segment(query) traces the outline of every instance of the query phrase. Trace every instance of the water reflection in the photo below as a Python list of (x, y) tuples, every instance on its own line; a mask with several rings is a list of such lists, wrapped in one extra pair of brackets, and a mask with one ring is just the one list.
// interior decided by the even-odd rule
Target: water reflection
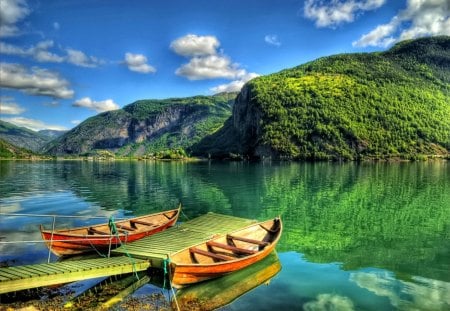
[[(51, 213), (92, 216), (105, 215), (141, 215), (171, 208), (181, 201), (188, 219), (210, 211), (261, 220), (281, 215), (285, 229), (277, 248), (283, 263), (283, 270), (276, 278), (284, 281), (272, 287), (277, 294), (264, 304), (295, 308), (308, 304), (309, 308), (329, 303), (342, 304), (350, 308), (349, 298), (355, 309), (386, 310), (395, 303), (399, 309), (405, 297), (425, 297), (407, 294), (422, 283), (450, 282), (450, 164), (446, 161), (407, 163), (265, 163), (255, 164), (242, 162), (220, 163), (149, 162), (143, 161), (90, 162), (76, 161), (50, 162), (0, 161), (0, 207), (2, 212)], [(36, 239), (38, 219), (13, 219), (0, 216), (0, 235), (3, 241)], [(350, 279), (349, 273), (367, 272), (365, 268), (387, 272), (387, 277), (376, 276), (378, 287), (385, 282), (403, 289), (396, 298), (390, 294), (379, 296), (366, 285), (374, 276), (354, 276)], [(37, 246), (7, 247), (3, 245), (0, 250), (0, 261), (6, 257), (20, 259), (22, 263), (33, 262), (39, 258), (46, 260)], [(312, 270), (335, 263), (333, 273), (308, 275), (295, 258), (301, 258), (310, 265), (307, 269)], [(356, 292), (368, 301), (376, 301), (376, 305), (364, 304), (349, 293)], [(325, 288), (328, 282), (346, 290), (336, 292), (335, 288)], [(309, 280), (303, 284), (291, 278), (292, 275)], [(296, 263), (286, 276), (282, 273), (292, 262)], [(77, 223), (60, 223), (68, 226), (83, 225), (84, 219)], [(339, 276), (340, 282), (329, 282), (333, 276)], [(449, 298), (441, 293), (438, 300)], [(433, 298), (436, 292), (428, 292)], [(364, 290), (359, 284), (366, 284)]]
[(255, 288), (263, 284), (269, 285), (269, 281), (281, 270), (281, 264), (275, 251), (261, 261), (241, 270), (214, 280), (204, 282), (181, 289), (177, 291), (175, 298), (172, 303), (175, 309), (177, 303), (181, 310), (214, 310), (230, 303), (234, 300)]
[(378, 296), (387, 297), (392, 305), (399, 310), (450, 310), (450, 283), (421, 277), (412, 277), (410, 281), (404, 281), (396, 279), (392, 274), (384, 271), (378, 272), (360, 272), (352, 273), (350, 277), (350, 281), (354, 282), (359, 286), (368, 290)]

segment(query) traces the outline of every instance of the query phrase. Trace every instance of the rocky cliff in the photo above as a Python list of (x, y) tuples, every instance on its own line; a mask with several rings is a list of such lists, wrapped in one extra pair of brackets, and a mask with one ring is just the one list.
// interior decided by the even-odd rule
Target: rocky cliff
[(201, 96), (161, 100), (141, 100), (115, 111), (109, 111), (88, 119), (67, 133), (53, 141), (47, 147), (47, 153), (55, 155), (80, 155), (93, 153), (97, 150), (107, 150), (122, 156), (133, 155), (138, 156), (153, 153), (160, 150), (175, 148), (187, 148), (201, 139), (205, 136), (213, 133), (221, 127), (226, 119), (230, 116), (232, 107), (236, 93), (228, 93), (211, 96)]

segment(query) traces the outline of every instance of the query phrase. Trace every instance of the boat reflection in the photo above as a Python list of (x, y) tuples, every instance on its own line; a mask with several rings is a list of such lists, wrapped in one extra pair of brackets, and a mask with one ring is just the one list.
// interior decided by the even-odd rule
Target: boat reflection
[(177, 290), (175, 297), (176, 301), (172, 299), (172, 305), (176, 310), (176, 302), (180, 310), (214, 310), (230, 303), (239, 297), (247, 293), (257, 287), (263, 284), (269, 284), (270, 280), (281, 270), (281, 264), (275, 250), (264, 259), (246, 268), (225, 276), (212, 280), (200, 283)]

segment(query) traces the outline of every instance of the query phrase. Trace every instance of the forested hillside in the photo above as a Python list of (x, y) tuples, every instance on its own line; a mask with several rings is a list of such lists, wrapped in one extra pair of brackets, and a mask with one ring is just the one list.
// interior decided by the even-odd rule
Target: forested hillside
[[(336, 55), (319, 59), (294, 68), (254, 79), (247, 83), (236, 100), (232, 118), (221, 131), (197, 144), (194, 149), (197, 154), (211, 154), (222, 157), (234, 152), (256, 158), (268, 156), (295, 159), (346, 159), (383, 158), (391, 157), (412, 158), (425, 155), (447, 155), (450, 149), (450, 37), (442, 36), (401, 42), (385, 52)], [(214, 143), (220, 140), (220, 146)]]

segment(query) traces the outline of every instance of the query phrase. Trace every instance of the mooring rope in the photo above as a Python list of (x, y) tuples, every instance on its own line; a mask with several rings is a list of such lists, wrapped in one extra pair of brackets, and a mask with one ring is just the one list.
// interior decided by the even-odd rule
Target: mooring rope
[[(119, 231), (116, 226), (115, 222), (114, 217), (115, 216), (111, 215), (108, 222), (108, 225), (110, 229), (112, 235), (115, 235), (119, 242), (121, 246), (122, 247), (123, 247), (127, 256), (130, 260), (132, 264), (133, 270), (133, 272), (137, 280), (140, 280), (138, 273), (137, 274), (136, 264), (133, 257), (130, 255), (125, 245), (126, 244), (123, 244), (119, 236)], [(111, 248), (112, 239), (110, 239), (110, 250)], [(109, 253), (108, 256), (109, 258)]]

